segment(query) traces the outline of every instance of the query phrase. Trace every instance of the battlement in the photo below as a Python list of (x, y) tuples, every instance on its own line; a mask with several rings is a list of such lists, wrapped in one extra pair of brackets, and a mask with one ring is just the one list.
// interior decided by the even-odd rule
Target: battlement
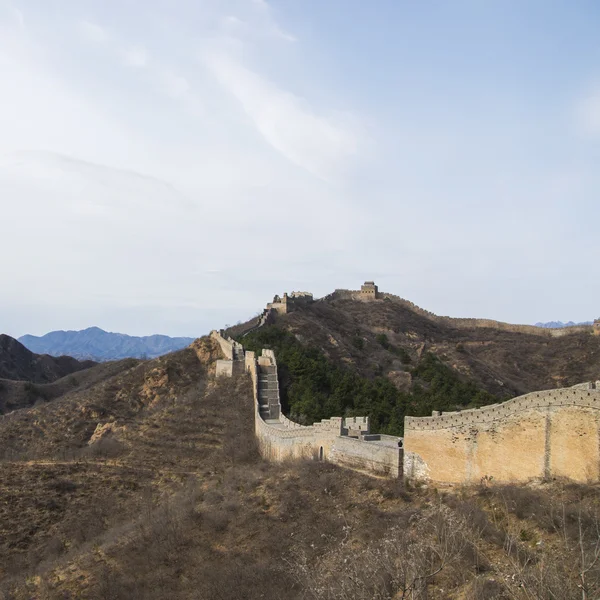
[(490, 405), (476, 409), (470, 409), (462, 411), (442, 413), (434, 410), (431, 417), (405, 417), (405, 433), (411, 430), (431, 430), (477, 426), (489, 425), (523, 411), (544, 409), (554, 406), (575, 406), (600, 409), (600, 392), (595, 383), (587, 383), (582, 386), (534, 392), (509, 400), (503, 403)]
[(370, 422), (369, 417), (348, 417), (343, 419), (343, 430), (344, 434), (353, 437), (360, 437), (361, 435), (370, 434)]

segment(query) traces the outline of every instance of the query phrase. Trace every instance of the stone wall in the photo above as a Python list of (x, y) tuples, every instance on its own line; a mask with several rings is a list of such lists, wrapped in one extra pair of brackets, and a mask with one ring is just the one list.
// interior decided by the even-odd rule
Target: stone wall
[[(233, 359), (217, 361), (216, 372), (218, 376), (233, 376), (245, 371), (249, 374), (252, 384), (253, 394), (255, 431), (261, 455), (268, 460), (279, 461), (301, 459), (329, 460), (342, 466), (378, 476), (399, 477), (402, 471), (402, 451), (399, 446), (399, 439), (389, 436), (369, 435), (369, 417), (335, 417), (324, 419), (309, 426), (303, 426), (288, 419), (281, 410), (277, 380), (277, 366), (275, 354), (271, 349), (263, 349), (259, 358), (251, 351), (243, 352), (243, 346), (223, 336), (221, 332), (213, 331), (210, 336), (221, 346), (224, 354)], [(260, 399), (263, 394), (263, 409), (265, 409), (265, 390), (269, 394), (269, 410), (265, 410), (265, 418), (261, 413)], [(271, 393), (276, 397), (271, 400)], [(270, 406), (274, 402), (276, 407)]]
[(215, 373), (217, 377), (233, 377), (233, 360), (223, 360), (221, 359), (216, 361), (216, 371)]
[(370, 433), (370, 417), (348, 417), (343, 419), (342, 430), (342, 434), (357, 437)]
[(535, 392), (499, 404), (477, 409), (422, 418), (405, 417), (404, 458), (404, 473), (407, 478), (445, 483), (473, 483), (488, 475), (501, 482), (513, 482), (556, 477), (564, 477), (579, 481), (600, 481), (600, 391), (589, 386), (585, 390), (581, 387)]
[(223, 354), (227, 360), (233, 360), (233, 340), (230, 338), (225, 339), (223, 330), (220, 332), (216, 330), (210, 332), (210, 337), (216, 341), (219, 345)]
[(288, 294), (284, 292), (283, 297), (275, 296), (272, 303), (267, 304), (267, 310), (269, 310), (285, 314), (294, 310), (294, 309), (312, 304), (314, 300), (312, 294), (308, 292), (295, 292), (295, 291)]
[(359, 471), (384, 477), (397, 478), (403, 477), (403, 451), (398, 445), (398, 438), (383, 435), (379, 437), (380, 444), (370, 443), (356, 438), (339, 436), (334, 440), (328, 456), (330, 461), (344, 467)]

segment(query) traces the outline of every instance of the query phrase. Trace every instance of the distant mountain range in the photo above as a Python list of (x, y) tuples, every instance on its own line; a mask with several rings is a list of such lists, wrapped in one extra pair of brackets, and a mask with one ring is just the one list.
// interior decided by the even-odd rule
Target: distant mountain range
[(131, 336), (124, 334), (107, 332), (97, 327), (92, 327), (79, 331), (54, 331), (40, 337), (31, 335), (26, 335), (19, 338), (19, 342), (34, 353), (55, 356), (67, 355), (79, 359), (86, 359), (98, 361), (116, 360), (126, 358), (154, 358), (183, 348), (189, 345), (196, 338), (186, 337), (171, 337), (163, 335), (154, 335), (141, 337)]
[(594, 322), (590, 321), (576, 323), (572, 321), (565, 323), (558, 321), (552, 321), (544, 323), (539, 322), (535, 324), (535, 326), (545, 328), (560, 328), (576, 326), (581, 325), (590, 325)]

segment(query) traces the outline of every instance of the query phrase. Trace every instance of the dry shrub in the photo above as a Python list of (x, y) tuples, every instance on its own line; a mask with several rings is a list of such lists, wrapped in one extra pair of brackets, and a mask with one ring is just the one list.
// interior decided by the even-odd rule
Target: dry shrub
[(504, 502), (509, 512), (514, 514), (521, 519), (525, 519), (548, 511), (547, 499), (541, 494), (525, 485), (519, 485), (511, 484), (502, 486), (494, 490), (496, 495)]
[(465, 600), (511, 600), (512, 597), (503, 582), (496, 580), (498, 579), (478, 577), (479, 578), (474, 579), (465, 597)]
[(464, 564), (465, 538), (466, 523), (443, 505), (438, 505), (420, 513), (414, 514), (409, 527), (394, 526), (380, 539), (365, 545), (357, 545), (344, 541), (332, 550), (321, 556), (311, 556), (305, 551), (299, 550), (287, 559), (288, 568), (309, 597), (317, 600), (334, 598), (341, 600), (388, 600), (392, 598), (410, 598), (416, 600), (427, 598), (428, 587), (436, 577), (441, 577), (442, 571), (451, 571)]
[(93, 444), (82, 449), (79, 455), (83, 458), (102, 458), (113, 459), (122, 455), (125, 449), (124, 444), (112, 436), (109, 435), (99, 440)]

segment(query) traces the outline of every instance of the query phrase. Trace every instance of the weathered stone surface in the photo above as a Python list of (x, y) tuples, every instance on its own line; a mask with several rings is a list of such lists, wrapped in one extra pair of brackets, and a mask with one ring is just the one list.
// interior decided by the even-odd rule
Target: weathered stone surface
[[(478, 409), (421, 418), (407, 417), (405, 421), (405, 444), (406, 458), (405, 471), (409, 477), (443, 483), (473, 483), (488, 475), (497, 481), (516, 482), (537, 479), (561, 477), (583, 482), (600, 480), (600, 391), (588, 385), (532, 393), (495, 405)], [(415, 459), (421, 467), (415, 469)]]

